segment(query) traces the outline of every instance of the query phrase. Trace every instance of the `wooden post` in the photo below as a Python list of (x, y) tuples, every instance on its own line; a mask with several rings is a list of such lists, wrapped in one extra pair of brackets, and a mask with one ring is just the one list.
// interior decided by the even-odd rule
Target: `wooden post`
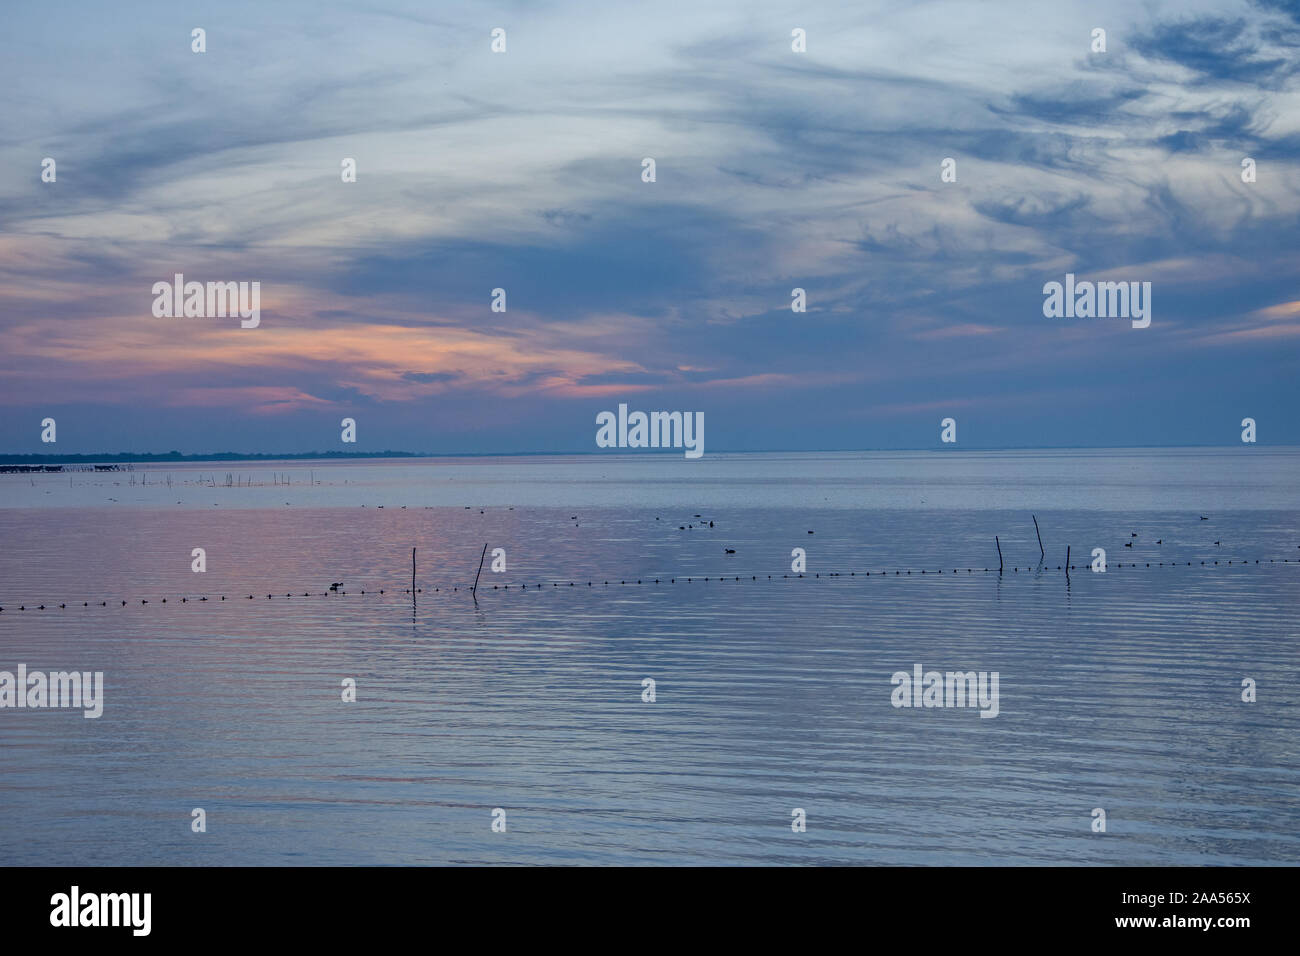
[(1002, 554), (1000, 548), (1000, 542), (997, 536), (995, 534), (995, 543), (997, 546), (999, 557), (999, 573), (1002, 573), (1003, 569), (1003, 561)]
[(476, 590), (479, 579), (479, 575), (481, 574), (481, 569), (488, 545), (485, 543), (483, 551), (481, 555), (480, 563), (474, 584), (471, 590), (476, 596)]
[(1041, 534), (1037, 525), (1036, 516), (1031, 515), (1035, 526), (1036, 534), (1038, 538), (1038, 542), (1040, 545), (1040, 560), (1045, 559), (1045, 553), (1041, 539)]

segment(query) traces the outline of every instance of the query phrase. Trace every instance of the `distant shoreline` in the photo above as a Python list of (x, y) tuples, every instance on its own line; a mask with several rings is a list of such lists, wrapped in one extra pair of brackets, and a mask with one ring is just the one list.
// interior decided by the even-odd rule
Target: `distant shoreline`
[(386, 450), (381, 452), (336, 452), (276, 453), (272, 454), (224, 452), (184, 454), (178, 452), (156, 453), (133, 453), (125, 452), (98, 454), (0, 454), (0, 465), (88, 464), (95, 463), (114, 464), (134, 464), (227, 461), (327, 460), (336, 459), (403, 458), (436, 457), (407, 452)]
[[(497, 452), (417, 452), (384, 450), (368, 452), (314, 451), (310, 452), (260, 453), (221, 452), (188, 454), (174, 451), (163, 453), (45, 454), (0, 454), (0, 465), (121, 464), (302, 461), (349, 461), (379, 459), (515, 458), (522, 457), (626, 457), (639, 456), (637, 452), (612, 454), (606, 450)], [(1234, 445), (1176, 445), (1154, 446), (1135, 445), (1131, 446), (1008, 446), (974, 447), (933, 446), (902, 448), (846, 449), (816, 449), (716, 450), (713, 455), (761, 454), (834, 454), (931, 452), (940, 453), (1024, 451), (1144, 451), (1200, 450), (1238, 448)], [(1300, 448), (1300, 444), (1257, 446), (1262, 450), (1280, 450)]]

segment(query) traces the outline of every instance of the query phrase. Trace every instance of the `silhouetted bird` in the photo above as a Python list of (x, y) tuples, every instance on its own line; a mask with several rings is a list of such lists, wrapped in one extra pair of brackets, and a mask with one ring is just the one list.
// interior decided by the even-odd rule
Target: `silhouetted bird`
[(725, 549), (725, 553), (728, 554), (734, 554), (736, 553), (735, 549)]

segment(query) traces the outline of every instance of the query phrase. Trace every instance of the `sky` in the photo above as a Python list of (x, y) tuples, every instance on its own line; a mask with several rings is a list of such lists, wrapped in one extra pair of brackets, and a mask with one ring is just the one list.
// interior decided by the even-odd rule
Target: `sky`
[[(1300, 443), (1300, 6), (1292, 1), (956, 3), (233, 2), (6, 4), (0, 63), (0, 453), (407, 451), (443, 453), (596, 452), (596, 414), (618, 408), (705, 413), (707, 451), (942, 447), (940, 420), (954, 418), (959, 448), (1240, 444), (1242, 418), (1255, 418), (1259, 445)], [(1080, 281), (1151, 282), (1151, 320), (1045, 317), (1043, 287), (1070, 272)], [(260, 325), (219, 317), (155, 317), (153, 285), (181, 272), (187, 281), (260, 282)], [(357, 443), (341, 444), (342, 418), (355, 419)], [(41, 443), (44, 418), (57, 420), (57, 443)], [(805, 289), (807, 311), (792, 312), (792, 289)], [(356, 182), (342, 182), (342, 159), (356, 160)], [(193, 28), (205, 30), (206, 52), (191, 51)], [(492, 51), (493, 29), (505, 29), (506, 52)], [(1255, 160), (1255, 182), (1242, 182), (1242, 159)], [(44, 158), (55, 159), (55, 182), (41, 181)], [(506, 311), (491, 310), (494, 288), (505, 289)], [(793, 51), (792, 30), (805, 30), (806, 52)], [(643, 182), (643, 159), (655, 159), (655, 182)]]

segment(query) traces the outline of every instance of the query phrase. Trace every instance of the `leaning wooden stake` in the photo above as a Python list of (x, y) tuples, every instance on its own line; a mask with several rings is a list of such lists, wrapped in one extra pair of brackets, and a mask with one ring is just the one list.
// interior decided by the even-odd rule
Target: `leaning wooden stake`
[(1000, 541), (998, 540), (998, 536), (995, 535), (995, 543), (997, 546), (999, 557), (999, 573), (1002, 573), (1003, 569), (1003, 561), (1002, 554), (1000, 548)]
[(415, 592), (416, 568), (416, 548), (413, 547), (412, 552), (412, 579), (411, 592), (414, 596)]
[(1041, 539), (1041, 535), (1036, 520), (1036, 516), (1031, 515), (1035, 526), (1036, 534), (1038, 538), (1038, 542), (1040, 545), (1040, 560), (1045, 559), (1045, 553)]
[(1071, 546), (1067, 545), (1067, 556), (1065, 566), (1065, 571), (1068, 578), (1070, 568), (1070, 547)]
[(481, 574), (481, 569), (488, 545), (485, 543), (483, 551), (481, 555), (480, 564), (476, 576), (474, 586), (471, 588), (471, 592), (476, 594), (476, 590), (479, 579), (479, 575)]

